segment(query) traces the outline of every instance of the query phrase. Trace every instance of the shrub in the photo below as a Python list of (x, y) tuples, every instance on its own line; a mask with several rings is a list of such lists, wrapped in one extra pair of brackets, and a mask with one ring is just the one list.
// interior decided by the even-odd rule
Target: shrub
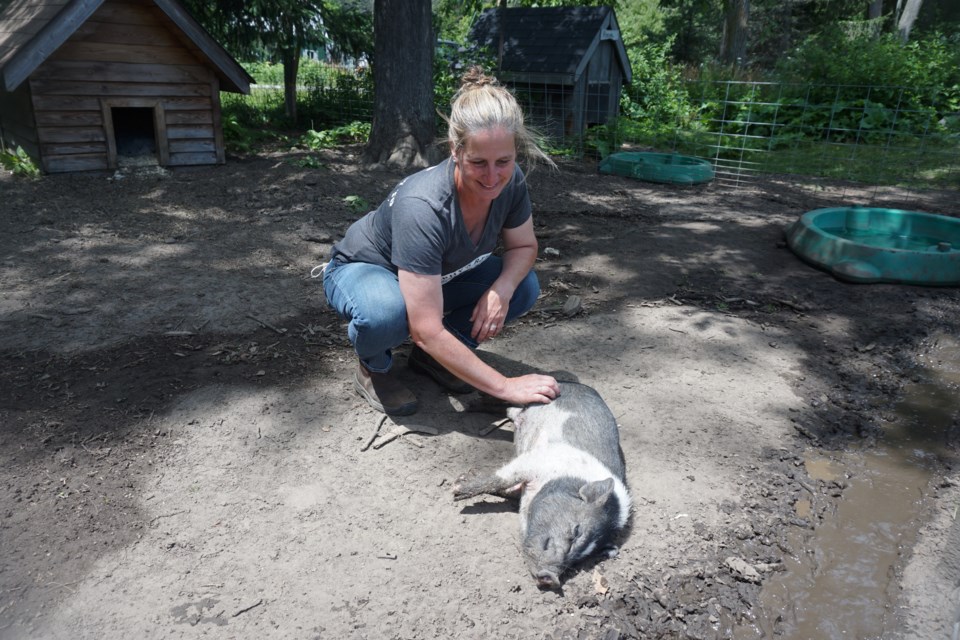
[(0, 166), (18, 176), (25, 177), (38, 177), (41, 173), (39, 168), (24, 150), (19, 145), (15, 149), (11, 149), (4, 146), (0, 146)]

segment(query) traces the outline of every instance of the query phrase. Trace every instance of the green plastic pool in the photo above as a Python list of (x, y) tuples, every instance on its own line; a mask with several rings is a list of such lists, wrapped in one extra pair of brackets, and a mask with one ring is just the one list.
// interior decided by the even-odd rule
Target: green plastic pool
[(601, 161), (599, 168), (600, 173), (624, 176), (652, 182), (675, 184), (697, 184), (712, 181), (715, 173), (711, 163), (706, 159), (667, 153), (639, 152), (620, 152), (609, 155)]
[(935, 214), (886, 208), (842, 207), (819, 209), (807, 212), (785, 229), (787, 244), (802, 259), (844, 281), (860, 283), (896, 283), (937, 286), (960, 286), (960, 219)]

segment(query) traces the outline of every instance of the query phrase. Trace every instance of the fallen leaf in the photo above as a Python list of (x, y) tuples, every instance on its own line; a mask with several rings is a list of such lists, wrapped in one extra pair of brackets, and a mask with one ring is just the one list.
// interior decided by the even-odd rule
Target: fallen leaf
[(596, 593), (601, 595), (605, 595), (609, 590), (608, 581), (604, 576), (600, 574), (598, 570), (594, 569), (593, 576), (593, 582)]

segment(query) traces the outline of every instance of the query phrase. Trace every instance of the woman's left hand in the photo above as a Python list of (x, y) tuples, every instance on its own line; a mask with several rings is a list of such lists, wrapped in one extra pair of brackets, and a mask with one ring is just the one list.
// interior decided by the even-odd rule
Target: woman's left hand
[(499, 334), (503, 329), (508, 308), (509, 298), (505, 299), (491, 287), (482, 295), (474, 309), (471, 319), (473, 323), (471, 335), (477, 342), (481, 343)]

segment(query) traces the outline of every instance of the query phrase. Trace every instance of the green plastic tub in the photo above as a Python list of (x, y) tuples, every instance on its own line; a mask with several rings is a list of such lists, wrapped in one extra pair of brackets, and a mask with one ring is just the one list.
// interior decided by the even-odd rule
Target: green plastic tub
[(624, 176), (651, 182), (674, 184), (699, 184), (713, 180), (715, 173), (711, 163), (706, 159), (667, 153), (639, 152), (621, 152), (612, 154), (602, 160), (599, 167), (600, 173)]
[(807, 212), (785, 229), (787, 244), (803, 261), (828, 272), (840, 280), (858, 283), (895, 283), (936, 286), (960, 286), (960, 219), (928, 213), (881, 208), (847, 207), (818, 209)]

